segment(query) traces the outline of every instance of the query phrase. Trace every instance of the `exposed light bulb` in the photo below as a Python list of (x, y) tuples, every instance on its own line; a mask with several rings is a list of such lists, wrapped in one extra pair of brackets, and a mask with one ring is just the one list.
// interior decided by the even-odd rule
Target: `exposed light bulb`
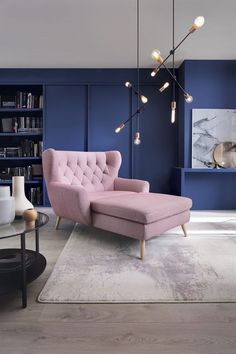
[(141, 142), (140, 137), (140, 133), (138, 132), (135, 133), (134, 143), (135, 145), (139, 145)]
[(205, 20), (203, 16), (197, 16), (199, 17), (195, 18), (194, 22), (189, 31), (191, 33), (195, 32), (197, 29), (201, 28), (204, 24)]
[(201, 28), (204, 24), (205, 20), (203, 16), (199, 16), (194, 20), (194, 24), (197, 28)]
[(172, 124), (175, 123), (175, 120), (176, 116), (175, 118), (176, 114), (176, 101), (172, 101), (171, 104), (171, 122)]
[(142, 95), (140, 95), (140, 98), (143, 104), (146, 104), (148, 102), (148, 98), (146, 96)]
[(187, 103), (191, 103), (193, 101), (193, 97), (187, 93), (185, 93), (184, 96), (185, 100)]
[(125, 125), (126, 124), (122, 123), (115, 129), (115, 133), (119, 133), (125, 126)]
[(168, 86), (169, 88), (169, 82), (165, 82), (159, 89), (160, 92), (163, 92)]
[(126, 83), (125, 81), (125, 85), (127, 88), (131, 88), (132, 86), (132, 84), (131, 83), (127, 81)]
[(159, 70), (159, 69), (156, 68), (152, 70), (154, 71), (151, 72), (151, 76), (154, 77), (155, 77)]
[(152, 52), (151, 56), (153, 60), (158, 61), (156, 62), (162, 63), (163, 61), (162, 57), (160, 55), (160, 51), (156, 49), (155, 48)]

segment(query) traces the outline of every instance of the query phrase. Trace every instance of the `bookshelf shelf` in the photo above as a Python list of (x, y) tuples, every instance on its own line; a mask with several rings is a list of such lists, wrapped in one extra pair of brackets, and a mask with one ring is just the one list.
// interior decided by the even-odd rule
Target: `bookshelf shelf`
[(0, 137), (21, 137), (36, 136), (41, 136), (44, 134), (42, 133), (0, 133)]
[(0, 133), (0, 137), (22, 137), (37, 136), (41, 136), (44, 134), (42, 133), (25, 132), (21, 132), (23, 133), (19, 132), (21, 133)]
[(43, 85), (3, 84), (0, 87), (0, 169), (1, 177), (7, 179), (0, 179), (0, 185), (12, 185), (12, 176), (25, 176), (25, 192), (28, 199), (35, 205), (45, 205), (44, 196), (45, 195), (44, 188), (45, 188), (42, 176), (42, 164), (43, 136), (43, 94)]
[(13, 160), (17, 161), (32, 160), (40, 161), (43, 159), (40, 157), (0, 157), (0, 161), (5, 161), (9, 160), (10, 161), (15, 161)]
[[(25, 184), (30, 185), (38, 185), (42, 183), (42, 180), (27, 180), (26, 179)], [(10, 185), (12, 184), (12, 180), (0, 180), (0, 185)]]
[(29, 109), (25, 108), (26, 109), (9, 108), (0, 108), (0, 113), (2, 112), (6, 113), (10, 112), (17, 113), (41, 113), (42, 111), (42, 109), (37, 108), (33, 109)]

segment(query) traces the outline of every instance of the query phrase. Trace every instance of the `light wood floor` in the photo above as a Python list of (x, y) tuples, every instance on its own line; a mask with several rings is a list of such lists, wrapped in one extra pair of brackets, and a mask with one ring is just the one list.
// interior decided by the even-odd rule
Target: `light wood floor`
[[(35, 301), (37, 295), (43, 286), (51, 271), (73, 227), (72, 223), (63, 220), (59, 231), (53, 229), (54, 220), (52, 217), (47, 231), (42, 232), (40, 241), (41, 251), (47, 258), (48, 264), (46, 271), (28, 287), (28, 309), (21, 309), (20, 293), (16, 293), (0, 298), (0, 354), (38, 354), (47, 353), (68, 354), (72, 353), (87, 354), (157, 354), (212, 354), (236, 354), (236, 304), (138, 304), (110, 304), (106, 305), (96, 304), (40, 304)], [(0, 240), (1, 248), (17, 246), (18, 239)], [(30, 249), (33, 245), (33, 238), (29, 236), (27, 245)]]

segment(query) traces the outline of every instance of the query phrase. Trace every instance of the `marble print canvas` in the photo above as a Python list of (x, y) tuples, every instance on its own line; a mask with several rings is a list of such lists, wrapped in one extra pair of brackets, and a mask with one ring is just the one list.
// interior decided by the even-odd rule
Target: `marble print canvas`
[(236, 142), (236, 109), (193, 109), (192, 112), (192, 168), (208, 168), (207, 163), (213, 162), (213, 153), (215, 146), (223, 142), (229, 141)]

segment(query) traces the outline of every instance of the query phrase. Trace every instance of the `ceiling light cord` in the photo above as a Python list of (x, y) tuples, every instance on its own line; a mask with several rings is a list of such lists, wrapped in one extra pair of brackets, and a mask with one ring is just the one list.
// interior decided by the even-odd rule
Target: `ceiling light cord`
[[(140, 45), (139, 41), (140, 33), (139, 34), (140, 28), (139, 9), (139, 0), (137, 0), (137, 87), (138, 85), (137, 91), (138, 95), (137, 100), (137, 111), (139, 111), (140, 105), (140, 99), (139, 101), (140, 93)], [(140, 119), (139, 114), (140, 112), (137, 113), (136, 128), (137, 132), (139, 132), (140, 128)]]
[[(173, 13), (172, 22), (172, 52), (173, 50), (172, 59), (172, 70), (174, 78), (176, 79), (175, 68), (175, 50), (174, 52), (175, 44), (175, 0), (173, 0), (172, 3), (172, 15)], [(172, 101), (176, 101), (175, 83), (175, 80), (172, 82), (173, 88), (172, 94), (173, 93), (172, 97)]]

